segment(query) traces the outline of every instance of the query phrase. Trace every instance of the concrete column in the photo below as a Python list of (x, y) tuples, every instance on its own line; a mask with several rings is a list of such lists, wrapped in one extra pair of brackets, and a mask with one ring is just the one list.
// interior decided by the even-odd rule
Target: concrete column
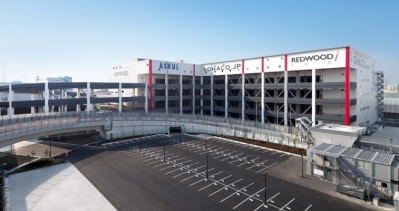
[(228, 76), (226, 73), (225, 78), (225, 117), (227, 120), (228, 116)]
[(243, 72), (242, 77), (242, 89), (241, 87), (242, 91), (242, 121), (245, 121), (245, 75)]
[[(77, 97), (75, 98), (80, 99), (81, 98), (80, 93), (81, 90), (79, 89), (77, 89)], [(81, 108), (80, 109), (80, 104), (77, 104), (76, 109), (77, 112), (80, 112)]]
[(166, 114), (170, 113), (169, 112), (169, 98), (168, 100), (169, 92), (168, 94), (169, 90), (169, 82), (168, 69), (165, 76), (165, 83), (166, 85), (165, 90), (166, 88), (165, 93), (165, 104)]
[[(51, 90), (52, 94), (52, 95), (51, 99), (54, 100), (55, 98), (54, 94), (54, 90)], [(54, 113), (54, 106), (52, 106), (52, 111), (50, 112)]]
[(86, 113), (90, 113), (91, 109), (91, 105), (90, 101), (91, 93), (90, 82), (87, 82), (86, 98), (87, 99), (86, 106)]
[(192, 78), (194, 79), (192, 79), (193, 83), (193, 89), (192, 87), (193, 94), (192, 92), (193, 98), (193, 103), (192, 101), (193, 105), (193, 111), (192, 113), (194, 116), (195, 112), (195, 100), (196, 94), (195, 90), (196, 92), (195, 85), (195, 74)]
[(12, 90), (12, 86), (13, 85), (9, 84), (9, 88), (8, 99), (9, 102), (8, 115), (14, 115), (14, 108), (12, 106), (12, 102), (14, 99), (14, 91)]
[(45, 84), (44, 96), (45, 100), (44, 111), (47, 115), (49, 112), (49, 103), (48, 105), (49, 97), (49, 92), (48, 85), (48, 81), (46, 81)]
[(148, 83), (146, 83), (145, 88), (145, 93), (144, 91), (145, 99), (145, 106), (144, 104), (145, 109), (145, 113), (148, 113)]
[(284, 125), (287, 126), (288, 124), (288, 71), (284, 71)]
[[(94, 98), (94, 89), (90, 89), (90, 98)], [(91, 106), (91, 111), (94, 111), (95, 105), (96, 104), (89, 104), (91, 105), (90, 108)]]
[(312, 106), (311, 104), (312, 108), (311, 107), (312, 111), (312, 123), (313, 121), (312, 125), (314, 126), (316, 122), (316, 102), (315, 104), (316, 98), (316, 87), (315, 89), (316, 81), (316, 69), (312, 69)]
[[(33, 105), (31, 108), (31, 114), (35, 114), (35, 108)], [(35, 94), (31, 94), (31, 101), (35, 100)]]
[(121, 113), (122, 111), (122, 84), (123, 83), (119, 82), (118, 95), (119, 100), (118, 103), (118, 113)]
[(210, 103), (211, 101), (210, 109), (211, 117), (215, 116), (214, 115), (213, 108), (214, 101), (213, 100), (213, 73), (211, 70), (210, 83), (210, 88), (211, 86), (210, 91), (211, 89), (210, 94), (211, 94), (210, 99), (211, 97)]
[(183, 76), (182, 75), (178, 76), (181, 78), (179, 78), (180, 88), (180, 114), (182, 114), (183, 108), (182, 109), (183, 105), (183, 93), (182, 80)]
[[(66, 91), (64, 91), (64, 99), (67, 99), (68, 97), (68, 92)], [(64, 107), (64, 112), (65, 112), (69, 111), (67, 109), (67, 105), (62, 106)]]
[[(200, 88), (200, 93), (201, 97), (200, 101), (201, 111), (201, 115), (203, 115), (203, 108), (202, 110), (203, 102), (203, 98), (202, 100), (203, 92), (203, 88)], [(200, 76), (200, 85), (203, 85), (203, 76)]]
[[(64, 99), (64, 93), (63, 89), (60, 89), (59, 92), (59, 99)], [(64, 112), (64, 110), (63, 105), (60, 105), (59, 108), (59, 112)]]
[(261, 123), (264, 124), (265, 120), (264, 116), (265, 110), (265, 105), (264, 107), (265, 101), (264, 101), (265, 99), (265, 93), (264, 84), (265, 80), (264, 73), (263, 71), (261, 74)]

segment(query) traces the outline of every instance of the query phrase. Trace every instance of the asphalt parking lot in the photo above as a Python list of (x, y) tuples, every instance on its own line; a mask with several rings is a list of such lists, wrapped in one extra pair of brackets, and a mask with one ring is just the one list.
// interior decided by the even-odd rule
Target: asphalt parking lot
[[(159, 135), (138, 139), (121, 141), (116, 143), (105, 144), (105, 148), (64, 145), (64, 148), (74, 148), (67, 156), (61, 155), (71, 161), (118, 210), (281, 210), (300, 210), (304, 211), (321, 210), (367, 210), (367, 207), (320, 192), (270, 175), (266, 176), (266, 198), (265, 194), (265, 174), (272, 168), (278, 168), (281, 164), (293, 159), (301, 158), (292, 154), (217, 138), (211, 138), (205, 139), (187, 135)], [(62, 144), (53, 144), (58, 146)]]

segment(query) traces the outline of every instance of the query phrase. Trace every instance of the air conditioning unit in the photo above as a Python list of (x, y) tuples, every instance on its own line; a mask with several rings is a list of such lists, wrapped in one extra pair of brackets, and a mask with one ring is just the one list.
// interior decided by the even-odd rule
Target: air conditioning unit
[(324, 161), (324, 165), (326, 166), (330, 166), (330, 161)]
[(381, 187), (381, 182), (380, 181), (376, 181), (376, 185), (380, 187)]

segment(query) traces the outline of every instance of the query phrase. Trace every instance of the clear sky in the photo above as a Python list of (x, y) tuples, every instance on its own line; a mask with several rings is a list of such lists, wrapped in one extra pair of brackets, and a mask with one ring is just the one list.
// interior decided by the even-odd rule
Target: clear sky
[(36, 75), (42, 78), (50, 76), (70, 76), (72, 71), (73, 81), (108, 81), (108, 67), (135, 58), (149, 58), (173, 61), (182, 59), (191, 63), (201, 63), (287, 53), (293, 52), (345, 46), (349, 45), (369, 55), (379, 63), (380, 70), (384, 71), (389, 84), (399, 83), (399, 0), (373, 1), (369, 0), (299, 1), (290, 0), (282, 1), (238, 1), (234, 0), (224, 1), (167, 1), (69, 0), (0, 0), (0, 61), (7, 70), (7, 81), (18, 80), (33, 82)]

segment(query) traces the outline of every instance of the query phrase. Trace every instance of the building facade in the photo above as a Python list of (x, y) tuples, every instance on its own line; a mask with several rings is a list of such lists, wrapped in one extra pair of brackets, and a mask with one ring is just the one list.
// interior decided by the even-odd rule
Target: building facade
[[(344, 47), (294, 53), (201, 64), (189, 64), (181, 61), (175, 62), (147, 59), (137, 59), (109, 67), (109, 82), (121, 82), (148, 83), (149, 111), (196, 113), (214, 116), (229, 117), (254, 120), (264, 123), (276, 123), (288, 126), (294, 126), (295, 118), (308, 117), (314, 124), (320, 121), (330, 123), (336, 123), (348, 125), (370, 125), (379, 120), (381, 116), (383, 101), (383, 73), (378, 68), (378, 63), (366, 54), (348, 46)], [(144, 90), (136, 90), (135, 93), (123, 93), (124, 96), (145, 96)]]

